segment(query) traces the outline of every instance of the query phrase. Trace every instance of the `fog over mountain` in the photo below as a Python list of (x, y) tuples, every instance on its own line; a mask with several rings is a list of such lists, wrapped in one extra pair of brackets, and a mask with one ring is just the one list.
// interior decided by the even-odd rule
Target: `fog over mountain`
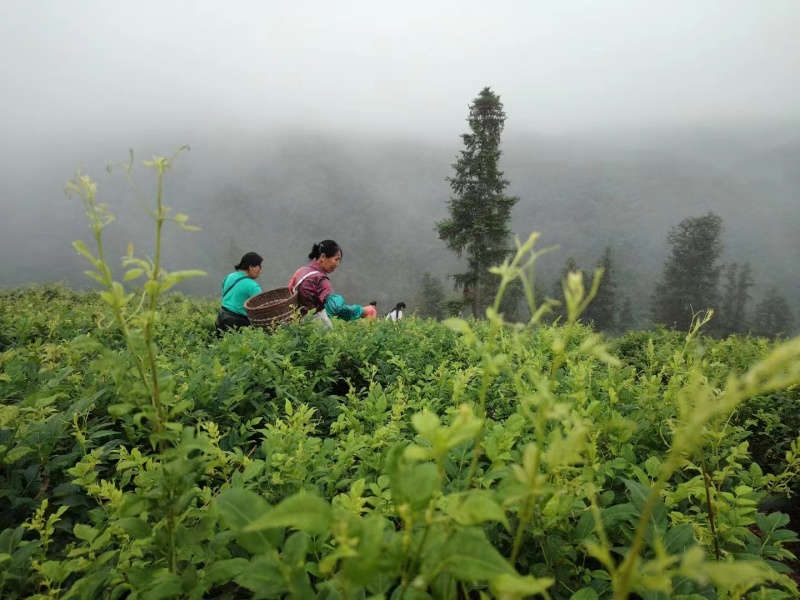
[[(344, 266), (335, 276), (335, 285), (358, 303), (378, 299), (383, 305), (414, 296), (419, 278), (426, 269), (442, 277), (461, 266), (438, 239), (432, 225), (445, 215), (450, 165), (458, 148), (400, 139), (311, 136), (264, 136), (262, 144), (256, 137), (233, 147), (202, 141), (177, 159), (175, 170), (168, 175), (166, 202), (204, 229), (198, 233), (167, 229), (166, 268), (203, 268), (210, 277), (186, 283), (182, 289), (191, 293), (215, 294), (221, 279), (244, 252), (255, 248), (267, 258), (261, 287), (280, 287), (303, 261), (312, 243), (328, 236), (338, 240), (346, 250)], [(503, 162), (511, 191), (520, 196), (511, 227), (521, 237), (532, 231), (542, 231), (542, 246), (559, 245), (559, 250), (542, 259), (542, 276), (548, 287), (569, 254), (586, 270), (599, 259), (605, 246), (611, 246), (617, 263), (620, 291), (644, 311), (667, 252), (665, 235), (680, 219), (713, 211), (725, 218), (725, 262), (752, 262), (758, 289), (777, 284), (788, 298), (799, 298), (800, 209), (797, 200), (800, 139), (800, 126), (785, 124), (746, 129), (703, 127), (667, 134), (652, 132), (643, 138), (578, 140), (531, 136), (509, 136)], [(0, 248), (6, 257), (0, 275), (4, 286), (34, 281), (68, 280), (73, 285), (85, 284), (84, 263), (69, 247), (73, 239), (89, 239), (79, 202), (59, 192), (74, 163), (62, 158), (60, 168), (47, 173), (26, 174), (16, 193), (27, 198), (13, 219), (4, 219)], [(108, 203), (120, 219), (105, 231), (118, 256), (129, 240), (147, 251), (153, 229), (138, 198), (129, 190), (121, 171), (107, 173), (100, 155), (83, 166), (98, 179), (100, 200)], [(153, 176), (143, 168), (136, 169), (143, 192), (152, 191)], [(160, 144), (164, 153), (178, 146), (177, 140)]]
[[(119, 171), (106, 173), (106, 164), (125, 159), (130, 146), (138, 161), (190, 144), (166, 180), (166, 204), (187, 215), (203, 232), (166, 231), (166, 268), (204, 268), (210, 276), (181, 286), (187, 293), (213, 295), (242, 252), (256, 250), (267, 258), (260, 283), (264, 289), (284, 285), (317, 240), (334, 238), (344, 247), (344, 263), (332, 282), (350, 302), (411, 303), (424, 270), (444, 278), (462, 266), (437, 237), (433, 223), (445, 216), (451, 166), (460, 150), (468, 104), (486, 84), (500, 94), (508, 114), (501, 165), (519, 199), (511, 227), (521, 237), (541, 230), (541, 245), (561, 248), (543, 259), (541, 276), (548, 291), (568, 255), (589, 270), (610, 245), (617, 264), (620, 296), (631, 297), (642, 319), (668, 251), (665, 234), (682, 219), (714, 211), (725, 219), (725, 263), (751, 261), (755, 278), (754, 301), (770, 286), (777, 285), (797, 316), (800, 312), (800, 44), (798, 3), (700, 2), (679, 8), (630, 2), (578, 3), (559, 8), (524, 2), (499, 3), (491, 10), (477, 2), (410, 3), (392, 11), (365, 2), (319, 3), (288, 7), (281, 4), (139, 3), (133, 8), (88, 1), (69, 4), (9, 2), (0, 6), (0, 53), (9, 58), (0, 122), (4, 143), (0, 149), (0, 256), (0, 286), (52, 281), (88, 286), (84, 262), (69, 245), (73, 240), (90, 238), (78, 200), (64, 197), (63, 185), (78, 167), (93, 177), (118, 220), (105, 231), (117, 257), (129, 241), (148, 253), (153, 233), (144, 208)], [(153, 176), (140, 166), (134, 176), (145, 192), (152, 192)]]

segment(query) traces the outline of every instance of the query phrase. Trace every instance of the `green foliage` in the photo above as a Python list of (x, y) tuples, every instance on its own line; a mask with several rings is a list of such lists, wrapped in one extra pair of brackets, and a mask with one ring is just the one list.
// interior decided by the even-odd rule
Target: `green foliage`
[[(493, 271), (500, 290), (484, 321), (404, 319), (402, 328), (383, 322), (338, 323), (329, 331), (305, 322), (282, 327), (270, 335), (254, 328), (213, 337), (214, 303), (159, 293), (166, 276), (155, 260), (142, 267), (152, 282), (136, 303), (109, 278), (105, 293), (80, 294), (57, 288), (2, 292), (0, 375), (0, 494), (8, 508), (0, 513), (0, 594), (5, 598), (464, 598), (549, 598), (795, 597), (798, 589), (786, 573), (796, 537), (785, 514), (761, 512), (759, 505), (770, 492), (790, 493), (800, 470), (800, 439), (791, 443), (785, 458), (763, 466), (748, 444), (763, 422), (757, 412), (741, 418), (751, 403), (778, 395), (799, 412), (800, 338), (778, 345), (765, 340), (734, 338), (718, 341), (704, 337), (696, 321), (687, 335), (665, 330), (633, 334), (610, 346), (579, 321), (600, 281), (587, 290), (581, 273), (571, 273), (564, 282), (565, 322), (557, 327), (541, 325), (553, 302), (539, 300), (532, 277), (538, 256), (535, 234)], [(531, 318), (509, 325), (500, 315), (503, 294), (518, 281)], [(106, 276), (99, 243), (95, 273)]]
[(606, 332), (615, 328), (615, 318), (617, 310), (616, 293), (617, 286), (616, 279), (616, 271), (610, 247), (606, 247), (602, 259), (596, 264), (596, 269), (602, 269), (602, 275), (596, 296), (581, 318), (586, 322), (593, 324), (596, 330)]
[(627, 331), (636, 329), (636, 320), (634, 315), (633, 306), (630, 298), (625, 298), (619, 305), (619, 309), (617, 314), (614, 318), (614, 322), (618, 331)]
[(774, 286), (768, 290), (765, 296), (755, 309), (754, 328), (757, 335), (768, 337), (776, 337), (782, 335), (786, 336), (792, 333), (795, 325), (793, 316), (785, 299), (779, 292)]
[(718, 286), (722, 268), (718, 263), (722, 250), (721, 236), (723, 228), (722, 218), (712, 212), (701, 217), (687, 218), (671, 229), (667, 237), (671, 249), (670, 255), (665, 262), (662, 279), (656, 286), (652, 299), (652, 313), (655, 322), (684, 331), (688, 331), (695, 314), (708, 309), (716, 309), (719, 305), (719, 293)]
[[(213, 340), (213, 303), (172, 296), (160, 300), (156, 337), (163, 371), (175, 377), (171, 407), (188, 406), (173, 420), (182, 427), (165, 453), (152, 448), (149, 428), (137, 425), (136, 414), (115, 409), (127, 399), (113, 381), (127, 359), (117, 330), (97, 331), (98, 342), (117, 346), (118, 356), (106, 360), (65, 339), (76, 333), (65, 321), (51, 341), (21, 336), (2, 356), (4, 495), (11, 507), (1, 523), (8, 537), (25, 522), (10, 553), (18, 566), (5, 574), (4, 595), (14, 597), (59, 590), (65, 596), (114, 594), (117, 589), (170, 597), (220, 595), (290, 596), (368, 593), (453, 597), (461, 585), (497, 597), (545, 586), (552, 598), (568, 598), (583, 588), (607, 598), (622, 580), (617, 563), (601, 563), (603, 534), (611, 547), (629, 547), (653, 485), (664, 471), (682, 397), (701, 391), (691, 374), (699, 368), (719, 383), (750, 368), (776, 348), (760, 340), (716, 341), (668, 332), (622, 337), (607, 358), (591, 330), (577, 324), (516, 330), (483, 322), (453, 323), (460, 335), (436, 323), (408, 318), (401, 329), (384, 323), (340, 324), (327, 334), (307, 325), (286, 326), (270, 336), (251, 329)], [(775, 452), (762, 469), (755, 460), (767, 417), (759, 404), (778, 396), (797, 413), (797, 390), (756, 394), (727, 420), (708, 420), (706, 454), (719, 545), (725, 560), (763, 561), (771, 569), (760, 574), (778, 577), (792, 536), (780, 521), (774, 533), (762, 533), (758, 506), (788, 464)], [(650, 589), (662, 550), (673, 557), (698, 547), (714, 554), (699, 455), (690, 452), (662, 487), (642, 547), (642, 562), (629, 576), (635, 590)], [(3, 327), (15, 321), (37, 331), (75, 309), (99, 316), (108, 311), (98, 296), (37, 289), (4, 297)], [(713, 581), (703, 561), (689, 555), (667, 569), (667, 586), (703, 593)], [(175, 572), (168, 561), (169, 512), (174, 513)], [(29, 302), (49, 291), (45, 305)], [(517, 576), (505, 566), (513, 554)], [(687, 580), (677, 570), (697, 569)], [(767, 437), (779, 441), (774, 423)]]
[(617, 309), (616, 298), (616, 271), (613, 261), (610, 247), (606, 247), (602, 258), (597, 264), (593, 275), (581, 270), (574, 257), (568, 256), (559, 278), (553, 285), (553, 297), (561, 306), (555, 310), (554, 318), (563, 320), (568, 318), (564, 285), (571, 273), (578, 273), (585, 279), (596, 278), (599, 283), (591, 302), (581, 314), (582, 322), (593, 325), (596, 330), (607, 332), (614, 328)]
[(418, 292), (415, 301), (415, 314), (420, 317), (441, 320), (446, 317), (445, 310), (445, 304), (446, 296), (442, 282), (439, 278), (426, 271), (421, 279)]
[(454, 276), (455, 284), (463, 289), (465, 298), (471, 305), (473, 318), (480, 317), (495, 295), (497, 280), (488, 273), (489, 268), (503, 261), (509, 253), (508, 241), (511, 234), (509, 226), (511, 210), (518, 201), (517, 197), (508, 196), (505, 191), (509, 183), (499, 169), (500, 145), (506, 117), (499, 96), (486, 86), (470, 106), (469, 124), (471, 133), (463, 134), (464, 149), (453, 167), (455, 175), (448, 179), (454, 195), (448, 203), (450, 217), (436, 224), (440, 239), (460, 257), (465, 252), (467, 256), (468, 271)]
[(747, 333), (750, 329), (747, 317), (747, 305), (751, 297), (749, 291), (754, 285), (750, 264), (745, 262), (740, 268), (736, 262), (726, 268), (726, 281), (721, 304), (721, 330), (723, 334)]

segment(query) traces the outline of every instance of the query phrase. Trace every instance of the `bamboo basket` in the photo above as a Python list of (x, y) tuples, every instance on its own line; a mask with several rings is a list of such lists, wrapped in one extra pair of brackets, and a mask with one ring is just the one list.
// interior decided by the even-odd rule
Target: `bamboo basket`
[(292, 292), (287, 288), (278, 288), (252, 296), (245, 302), (244, 307), (252, 326), (261, 328), (270, 331), (274, 330), (277, 326), (291, 322), (295, 318), (297, 303), (297, 294)]

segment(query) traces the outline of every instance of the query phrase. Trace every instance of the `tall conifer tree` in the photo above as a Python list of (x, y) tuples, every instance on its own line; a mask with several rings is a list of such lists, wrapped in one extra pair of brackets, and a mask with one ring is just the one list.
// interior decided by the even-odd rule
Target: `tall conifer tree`
[(468, 268), (466, 272), (454, 275), (456, 288), (463, 290), (464, 296), (471, 306), (473, 316), (477, 317), (492, 300), (499, 283), (498, 277), (488, 272), (489, 268), (502, 262), (510, 252), (510, 213), (519, 198), (505, 194), (508, 183), (499, 169), (501, 135), (504, 128), (506, 116), (499, 96), (486, 86), (471, 105), (468, 120), (470, 132), (461, 136), (464, 146), (456, 163), (452, 165), (455, 172), (454, 176), (448, 178), (453, 194), (448, 204), (450, 216), (435, 225), (441, 240), (460, 257), (466, 253)]
[(719, 305), (719, 280), (723, 267), (718, 263), (723, 247), (721, 239), (723, 228), (722, 218), (715, 214), (709, 213), (703, 216), (685, 219), (670, 230), (667, 240), (671, 247), (671, 253), (665, 264), (661, 282), (657, 284), (652, 300), (652, 311), (655, 322), (686, 331), (690, 326), (693, 315), (707, 309), (716, 309)]

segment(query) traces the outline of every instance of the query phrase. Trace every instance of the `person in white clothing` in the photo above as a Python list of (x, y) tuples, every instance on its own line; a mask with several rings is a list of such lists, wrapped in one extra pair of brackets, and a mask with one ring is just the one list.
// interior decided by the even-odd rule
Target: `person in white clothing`
[(406, 307), (406, 304), (403, 302), (401, 302), (396, 305), (394, 309), (387, 314), (386, 318), (387, 320), (398, 321), (403, 318), (403, 311)]

